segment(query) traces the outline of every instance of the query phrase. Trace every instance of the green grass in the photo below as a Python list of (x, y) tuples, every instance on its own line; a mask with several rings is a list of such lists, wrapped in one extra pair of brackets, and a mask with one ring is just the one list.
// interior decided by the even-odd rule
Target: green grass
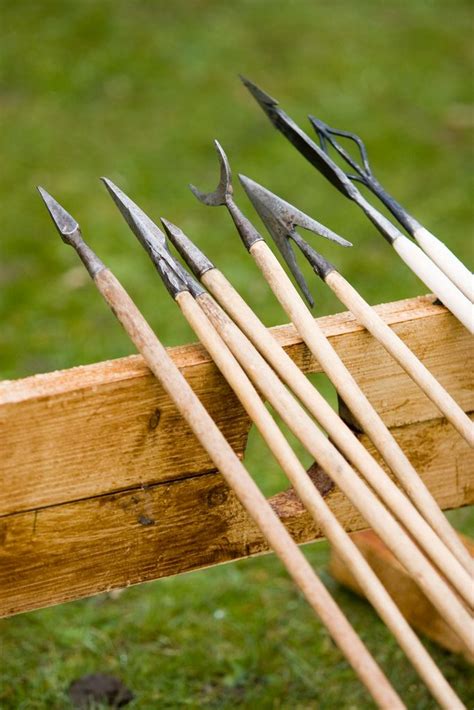
[[(241, 1), (154, 2), (27, 1), (1, 4), (0, 55), (0, 228), (0, 377), (14, 378), (132, 353), (129, 342), (88, 281), (73, 253), (59, 241), (34, 187), (42, 183), (80, 221), (86, 238), (118, 275), (168, 346), (193, 339), (97, 178), (105, 173), (157, 218), (162, 214), (183, 227), (225, 272), (269, 325), (286, 321), (237, 238), (226, 213), (199, 206), (186, 187), (189, 181), (210, 190), (218, 178), (212, 138), (220, 138), (234, 169), (256, 179), (353, 241), (356, 247), (346, 251), (324, 244), (324, 252), (373, 303), (416, 295), (425, 291), (352, 204), (344, 200), (276, 133), (235, 76), (241, 71), (279, 99), (289, 114), (305, 126), (308, 111), (363, 135), (378, 176), (402, 203), (464, 259), (472, 264), (472, 85), (472, 7), (467, 1), (416, 0), (387, 3), (336, 1), (332, 3)], [(118, 600), (100, 597), (14, 618), (1, 622), (0, 708), (68, 708), (65, 689), (78, 674), (100, 670), (118, 673), (138, 695), (133, 707), (362, 708), (371, 707), (357, 680), (272, 558), (260, 558), (127, 590)], [(365, 603), (337, 587), (322, 571), (323, 577), (411, 708), (432, 708), (433, 704), (393, 642)], [(432, 647), (436, 659), (469, 706), (474, 700), (464, 663)], [(282, 487), (282, 478), (257, 440), (252, 440), (249, 465), (270, 471), (261, 482), (267, 494)], [(319, 315), (342, 309), (319, 283), (313, 283)], [(327, 555), (325, 544), (307, 547), (311, 560), (323, 571)], [(473, 533), (472, 512), (455, 513), (457, 523)], [(236, 185), (236, 195), (249, 216), (253, 216), (248, 201)]]

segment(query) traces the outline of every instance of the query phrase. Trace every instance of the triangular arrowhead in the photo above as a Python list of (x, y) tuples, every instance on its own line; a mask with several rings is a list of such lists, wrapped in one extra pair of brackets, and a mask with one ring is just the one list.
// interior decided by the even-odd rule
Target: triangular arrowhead
[(344, 239), (337, 234), (291, 204), (249, 178), (245, 176), (239, 175), (239, 178), (249, 198), (265, 224), (277, 222), (283, 230), (290, 234), (293, 230), (295, 226), (300, 226), (314, 233), (337, 243), (343, 246), (353, 246), (350, 242)]
[(62, 237), (67, 237), (75, 232), (79, 229), (79, 224), (45, 189), (39, 186), (37, 188), (45, 204), (58, 231)]
[(125, 193), (108, 178), (102, 177), (101, 179), (104, 183), (109, 193), (129, 226), (140, 240), (140, 236), (136, 231), (139, 227), (142, 234), (144, 228), (152, 235), (161, 246), (166, 246), (165, 234), (162, 231), (135, 202), (128, 197)]

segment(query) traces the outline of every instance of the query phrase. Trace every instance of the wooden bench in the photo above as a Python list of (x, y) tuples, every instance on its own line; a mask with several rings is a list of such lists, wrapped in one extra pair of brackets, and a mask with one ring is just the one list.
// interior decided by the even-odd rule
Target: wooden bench
[[(266, 544), (139, 356), (131, 357), (0, 383), (0, 616), (5, 616), (266, 552)], [(318, 319), (321, 326), (416, 467), (443, 509), (459, 508), (474, 503), (474, 453), (384, 350), (346, 312)], [(474, 411), (472, 342), (468, 333), (445, 309), (428, 296), (381, 305), (376, 308), (468, 413)], [(173, 358), (239, 455), (243, 457), (250, 428), (249, 419), (205, 352), (198, 344), (170, 349)], [(272, 504), (300, 544), (322, 536), (291, 489), (271, 497)], [(321, 370), (291, 326), (279, 326), (272, 331), (305, 373), (315, 373)], [(336, 487), (324, 486), (327, 502), (348, 531), (362, 530), (368, 525)], [(350, 416), (341, 403), (341, 413), (350, 421)], [(373, 451), (365, 436), (360, 435), (365, 445)]]

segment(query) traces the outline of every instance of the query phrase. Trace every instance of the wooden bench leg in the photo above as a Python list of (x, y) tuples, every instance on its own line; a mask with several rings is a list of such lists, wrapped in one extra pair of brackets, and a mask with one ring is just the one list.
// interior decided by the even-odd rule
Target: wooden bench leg
[[(463, 654), (470, 662), (474, 664), (474, 657), (470, 656), (457, 636), (447, 625), (436, 610), (381, 540), (371, 529), (354, 533), (351, 537), (384, 585), (410, 624), (418, 631), (449, 651)], [(333, 548), (330, 559), (329, 570), (332, 576), (339, 582), (363, 597), (362, 592), (356, 581)], [(470, 554), (474, 557), (474, 540), (460, 536)]]

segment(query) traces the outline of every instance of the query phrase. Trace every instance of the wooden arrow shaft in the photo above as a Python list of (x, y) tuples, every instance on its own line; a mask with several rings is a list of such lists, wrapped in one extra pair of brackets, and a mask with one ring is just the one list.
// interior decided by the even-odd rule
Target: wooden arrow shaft
[(324, 398), (305, 376), (268, 331), (259, 319), (221, 272), (216, 269), (212, 269), (203, 274), (202, 281), (278, 374), (281, 379), (288, 385), (312, 415), (328, 433), (331, 439), (351, 464), (354, 465), (407, 530), (460, 594), (472, 598), (472, 582), (465, 569), (418, 511), (414, 505), (396, 485)]
[(319, 362), (340, 395), (367, 435), (376, 447), (421, 513), (470, 574), (472, 567), (472, 561), (466, 550), (429, 491), (381, 418), (365, 396), (348, 370), (318, 326), (277, 259), (263, 240), (254, 244), (249, 250), (277, 298), (311, 352)]
[(230, 349), (254, 383), (313, 457), (361, 513), (367, 522), (380, 536), (446, 619), (469, 649), (474, 642), (474, 623), (463, 604), (427, 560), (416, 545), (373, 493), (316, 425), (285, 387), (251, 343), (207, 293), (198, 297), (199, 303)]
[(419, 247), (409, 239), (401, 235), (394, 240), (392, 246), (402, 259), (418, 277), (423, 283), (427, 285), (438, 298), (469, 331), (470, 333), (474, 333), (474, 315), (472, 303)]
[(462, 409), (403, 341), (382, 319), (339, 272), (331, 271), (324, 280), (339, 299), (353, 314), (356, 318), (383, 346), (418, 385), (470, 445), (474, 447), (474, 425)]
[(357, 580), (364, 593), (387, 625), (437, 701), (447, 710), (463, 706), (369, 565), (349, 536), (342, 527), (311, 480), (244, 371), (194, 299), (187, 291), (177, 295), (176, 300), (186, 319), (213, 360), (236, 394), (293, 486), (300, 499)]
[(415, 231), (413, 235), (415, 239), (422, 249), (441, 270), (470, 301), (474, 303), (474, 276), (458, 258), (453, 253), (445, 244), (423, 227), (419, 227)]
[(110, 271), (104, 269), (95, 276), (95, 283), (152, 371), (238, 498), (257, 525), (294, 580), (329, 631), (379, 706), (388, 710), (405, 707), (402, 702), (358, 636), (315, 573), (302, 553), (222, 434), (124, 289)]

